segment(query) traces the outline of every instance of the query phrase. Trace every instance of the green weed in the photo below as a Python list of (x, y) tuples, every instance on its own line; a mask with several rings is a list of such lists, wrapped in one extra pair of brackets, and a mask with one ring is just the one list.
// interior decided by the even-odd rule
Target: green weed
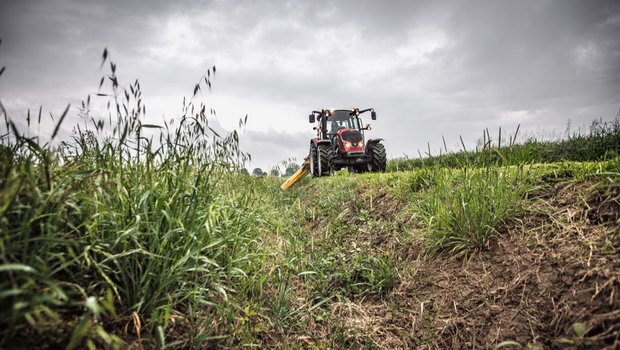
[(441, 169), (436, 169), (433, 180), (434, 186), (422, 193), (415, 201), (415, 205), (419, 210), (417, 215), (423, 224), (423, 236), (429, 249), (433, 251), (445, 250), (464, 251), (469, 248), (483, 246), (491, 236), (497, 233), (498, 226), (510, 219), (519, 212), (521, 207), (520, 203), (526, 187), (524, 168), (488, 167), (481, 169), (465, 169), (461, 170)]

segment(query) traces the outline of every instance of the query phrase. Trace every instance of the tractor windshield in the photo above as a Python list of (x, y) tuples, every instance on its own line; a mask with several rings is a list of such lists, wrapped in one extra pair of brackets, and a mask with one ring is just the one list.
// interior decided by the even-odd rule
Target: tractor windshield
[(333, 112), (334, 113), (327, 118), (329, 134), (334, 135), (339, 129), (343, 128), (360, 130), (359, 120), (356, 115), (350, 115), (350, 110), (340, 110)]

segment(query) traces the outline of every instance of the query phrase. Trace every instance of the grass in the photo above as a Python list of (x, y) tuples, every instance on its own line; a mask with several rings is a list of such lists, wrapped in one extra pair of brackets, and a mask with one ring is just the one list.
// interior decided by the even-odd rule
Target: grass
[[(145, 125), (139, 121), (143, 115), (138, 82), (121, 90), (111, 62), (111, 93), (107, 95), (115, 102), (118, 122), (110, 127), (112, 134), (106, 137), (101, 123), (93, 123), (94, 130), (80, 130), (74, 138), (74, 143), (64, 143), (55, 150), (22, 136), (12, 123), (13, 135), (3, 138), (3, 148), (12, 156), (3, 165), (1, 254), (3, 263), (2, 308), (10, 311), (2, 314), (2, 343), (9, 344), (30, 325), (39, 331), (51, 324), (61, 327), (63, 319), (72, 315), (89, 320), (94, 317), (105, 323), (116, 318), (129, 325), (133, 335), (158, 334), (160, 344), (177, 327), (185, 328), (187, 344), (199, 344), (224, 332), (236, 300), (251, 296), (264, 280), (261, 260), (270, 253), (262, 251), (256, 224), (260, 219), (250, 208), (254, 199), (232, 184), (245, 180), (229, 173), (228, 168), (245, 157), (239, 150), (235, 132), (228, 137), (218, 137), (209, 132), (204, 107), (191, 116), (193, 101), (184, 107), (184, 113), (177, 127)], [(69, 343), (76, 345), (93, 331), (81, 322)], [(197, 313), (209, 323), (222, 325), (207, 332), (194, 328), (200, 325), (190, 321)], [(147, 128), (159, 130), (159, 146), (144, 135)], [(98, 329), (93, 341), (109, 343), (115, 339)], [(169, 323), (175, 313), (184, 314), (174, 326)], [(108, 311), (90, 314), (90, 309)]]
[(501, 168), (497, 167), (488, 167), (462, 170), (444, 169), (437, 169), (431, 181), (434, 185), (424, 192), (416, 202), (417, 212), (424, 226), (423, 235), (429, 248), (434, 251), (445, 250), (463, 251), (475, 247), (481, 247), (488, 242), (489, 238), (497, 233), (497, 228), (507, 220), (512, 219), (521, 209), (521, 202), (528, 186), (527, 181), (527, 174), (522, 167)]
[(593, 120), (587, 132), (578, 131), (570, 133), (567, 137), (554, 140), (540, 140), (532, 136), (521, 143), (517, 142), (519, 128), (510, 136), (508, 141), (502, 139), (502, 132), (501, 127), (494, 142), (487, 128), (483, 133), (482, 144), (474, 150), (467, 150), (462, 140), (463, 148), (460, 152), (450, 153), (446, 149), (444, 153), (434, 156), (430, 154), (430, 150), (425, 153), (425, 157), (411, 159), (407, 157), (391, 160), (388, 164), (388, 171), (403, 171), (436, 166), (453, 168), (468, 167), (478, 167), (502, 165), (516, 165), (546, 163), (553, 163), (565, 161), (586, 161), (612, 159), (620, 153), (620, 119), (617, 118), (611, 121)]
[[(209, 89), (216, 70), (210, 68), (193, 90), (193, 96), (184, 101), (180, 115), (159, 125), (146, 124), (139, 82), (123, 85), (106, 50), (102, 58), (108, 70), (102, 80), (98, 97), (111, 101), (107, 120), (97, 120), (90, 115), (90, 96), (77, 112), (91, 123), (78, 127), (70, 140), (53, 140), (47, 143), (21, 132), (4, 112), (6, 133), (0, 138), (0, 310), (0, 347), (29, 346), (112, 348), (138, 347), (159, 348), (278, 346), (332, 348), (377, 346), (383, 330), (371, 328), (378, 318), (369, 315), (387, 304), (394, 315), (403, 310), (399, 302), (412, 296), (401, 291), (416, 275), (428, 255), (443, 258), (487, 250), (489, 240), (527, 213), (530, 194), (554, 182), (598, 180), (606, 193), (617, 183), (620, 161), (617, 155), (618, 123), (597, 124), (597, 132), (556, 142), (529, 142), (502, 147), (487, 146), (478, 153), (464, 152), (419, 160), (393, 160), (389, 165), (390, 173), (353, 175), (343, 171), (330, 178), (304, 179), (290, 191), (279, 191), (282, 178), (246, 176), (239, 171), (249, 156), (240, 151), (237, 131), (223, 136), (208, 128), (208, 108), (201, 100), (201, 91)], [(419, 314), (425, 334), (407, 344), (417, 346), (437, 341), (442, 333), (433, 333), (440, 311), (422, 308)], [(554, 161), (570, 159), (562, 154), (567, 146), (579, 161)], [(71, 109), (56, 118), (56, 132)], [(605, 205), (613, 205), (613, 198), (604, 197)]]

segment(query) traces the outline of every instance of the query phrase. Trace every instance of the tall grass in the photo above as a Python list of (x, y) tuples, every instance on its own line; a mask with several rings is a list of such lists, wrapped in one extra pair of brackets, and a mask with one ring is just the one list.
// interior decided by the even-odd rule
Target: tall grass
[(553, 140), (539, 140), (533, 137), (521, 143), (517, 142), (519, 128), (506, 140), (502, 140), (501, 128), (497, 137), (493, 142), (488, 130), (484, 131), (481, 146), (473, 150), (468, 150), (461, 139), (464, 148), (460, 152), (448, 153), (447, 148), (444, 154), (432, 155), (429, 150), (423, 157), (417, 158), (403, 158), (388, 161), (388, 171), (399, 171), (436, 166), (453, 168), (468, 167), (481, 167), (495, 165), (514, 165), (538, 163), (549, 163), (567, 161), (591, 161), (611, 158), (620, 153), (620, 119), (616, 118), (612, 121), (593, 120), (587, 133), (575, 132), (563, 139)]
[[(212, 338), (226, 334), (235, 301), (245, 298), (256, 290), (250, 284), (261, 278), (264, 252), (258, 242), (257, 218), (250, 196), (240, 188), (221, 184), (239, 181), (230, 171), (247, 157), (239, 150), (237, 132), (222, 138), (209, 128), (205, 104), (195, 105), (194, 98), (185, 103), (178, 124), (144, 125), (145, 112), (139, 82), (123, 87), (115, 73), (116, 67), (105, 51), (103, 61), (109, 63), (110, 71), (101, 81), (100, 88), (107, 80), (110, 91), (99, 95), (110, 100), (109, 123), (92, 119), (92, 130), (77, 129), (73, 142), (64, 142), (54, 150), (50, 143), (41, 146), (38, 139), (24, 136), (5, 114), (7, 128), (11, 131), (2, 137), (0, 169), (0, 310), (0, 347), (26, 342), (68, 344), (73, 348), (102, 342), (112, 346), (119, 341), (105, 330), (126, 329), (134, 338), (148, 337), (153, 345), (163, 346), (169, 333), (186, 344), (203, 344)], [(194, 97), (203, 89), (211, 87), (212, 68), (194, 88)], [(54, 137), (68, 111), (68, 107), (55, 129)]]
[(501, 128), (496, 143), (492, 143), (490, 133), (485, 129), (482, 147), (469, 152), (464, 145), (461, 152), (432, 156), (429, 149), (426, 158), (412, 159), (397, 159), (389, 162), (388, 169), (392, 171), (413, 170), (407, 179), (405, 189), (418, 193), (413, 200), (417, 210), (415, 214), (422, 223), (422, 235), (429, 251), (451, 251), (465, 252), (469, 249), (483, 246), (502, 224), (516, 216), (520, 211), (523, 197), (528, 187), (532, 185), (537, 176), (529, 173), (523, 166), (527, 164), (614, 159), (620, 151), (620, 118), (611, 122), (593, 121), (588, 134), (574, 133), (564, 140), (548, 141), (529, 140), (521, 144), (516, 144), (518, 129), (502, 147)]

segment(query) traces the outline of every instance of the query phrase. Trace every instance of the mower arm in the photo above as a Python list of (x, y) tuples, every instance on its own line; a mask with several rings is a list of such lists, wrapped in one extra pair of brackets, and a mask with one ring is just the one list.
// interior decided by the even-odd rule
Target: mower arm
[(283, 190), (285, 190), (289, 188), (298, 181), (309, 173), (310, 169), (310, 158), (309, 156), (304, 159), (304, 162), (300, 168), (288, 179), (282, 184), (280, 188)]

